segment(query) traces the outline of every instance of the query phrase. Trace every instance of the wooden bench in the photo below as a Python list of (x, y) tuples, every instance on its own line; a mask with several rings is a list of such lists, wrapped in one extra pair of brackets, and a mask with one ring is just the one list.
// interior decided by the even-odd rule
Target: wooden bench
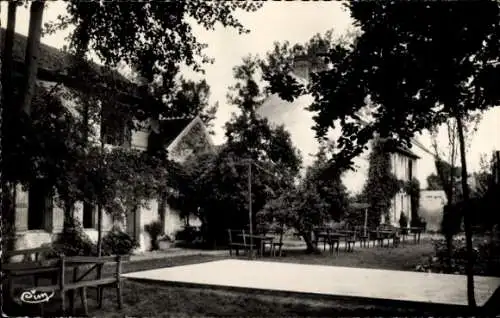
[(254, 249), (256, 248), (255, 244), (251, 246), (246, 240), (245, 231), (243, 230), (236, 230), (228, 229), (228, 244), (230, 255), (231, 257), (233, 248), (237, 254), (235, 255), (239, 255), (239, 250), (241, 249), (250, 251), (250, 246)]
[[(108, 256), (102, 257), (82, 256), (66, 257), (62, 256), (59, 261), (58, 267), (59, 271), (58, 283), (52, 285), (37, 287), (36, 290), (42, 292), (58, 292), (61, 297), (61, 308), (63, 315), (65, 314), (66, 292), (69, 292), (70, 308), (73, 314), (75, 313), (74, 300), (75, 292), (79, 290), (83, 307), (86, 315), (88, 314), (87, 293), (88, 288), (97, 288), (98, 307), (101, 308), (102, 304), (104, 287), (109, 287), (116, 288), (117, 295), (118, 309), (122, 309), (121, 278), (121, 269), (122, 261), (121, 256)], [(115, 264), (115, 269), (112, 276), (106, 277), (102, 277), (102, 269), (105, 264)], [(68, 282), (65, 275), (68, 269), (73, 269), (73, 279)], [(96, 274), (95, 278), (83, 279), (88, 277), (94, 270)], [(86, 271), (81, 275), (78, 274), (81, 267), (85, 267)]]
[[(2, 276), (2, 284), (7, 281), (7, 288), (9, 297), (13, 299), (14, 295), (14, 286), (13, 282), (15, 278), (26, 277), (32, 277), (34, 287), (38, 286), (38, 282), (40, 278), (50, 278), (54, 283), (57, 279), (58, 268), (57, 265), (57, 260), (47, 258), (50, 254), (54, 253), (54, 249), (51, 247), (40, 247), (36, 248), (24, 249), (4, 252), (2, 266), (2, 270), (5, 275)], [(13, 258), (18, 256), (22, 256), (22, 259), (17, 262), (11, 260)]]
[[(66, 293), (69, 292), (70, 308), (73, 314), (75, 313), (74, 300), (75, 292), (79, 291), (85, 315), (88, 315), (87, 292), (88, 288), (97, 288), (98, 307), (102, 308), (103, 293), (104, 287), (115, 287), (117, 294), (118, 308), (122, 309), (121, 278), (121, 267), (122, 261), (120, 256), (93, 257), (89, 256), (78, 256), (70, 257), (60, 256), (59, 259), (51, 260), (56, 263), (49, 267), (51, 271), (57, 273), (52, 281), (50, 285), (45, 285), (39, 286), (35, 284), (34, 288), (37, 292), (56, 293), (60, 293), (62, 315), (65, 315), (66, 307)], [(102, 276), (103, 265), (116, 263), (115, 269), (112, 276), (106, 277)], [(73, 275), (72, 279), (67, 279), (66, 275), (69, 270), (70, 274), (73, 269)], [(31, 269), (37, 273), (47, 268), (44, 267), (37, 269)], [(95, 278), (89, 278), (89, 276), (94, 270), (96, 274)], [(43, 317), (44, 303), (40, 303), (40, 307)], [(80, 276), (79, 271), (83, 267), (86, 271)]]

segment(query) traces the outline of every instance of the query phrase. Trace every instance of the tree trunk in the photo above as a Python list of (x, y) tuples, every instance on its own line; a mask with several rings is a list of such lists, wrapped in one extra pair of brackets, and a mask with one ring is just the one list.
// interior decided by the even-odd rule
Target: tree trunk
[(469, 306), (476, 307), (474, 287), (474, 279), (473, 272), (474, 258), (472, 240), (472, 235), (470, 219), (470, 197), (467, 179), (467, 173), (466, 156), (465, 145), (464, 130), (461, 115), (457, 113), (456, 117), (460, 151), (461, 163), (462, 168), (461, 171), (461, 179), (463, 194), (464, 216), (464, 224), (466, 240), (467, 264), (466, 263), (467, 285), (467, 293)]
[(5, 43), (3, 51), (2, 64), (2, 88), (3, 86), (2, 97), (5, 99), (1, 102), (4, 106), (4, 110), (9, 106), (9, 101), (12, 94), (12, 90), (8, 88), (10, 88), (12, 81), (12, 55), (14, 35), (15, 30), (16, 18), (17, 4), (14, 0), (8, 3), (8, 12), (7, 25), (5, 33)]
[(313, 240), (311, 236), (311, 232), (302, 232), (301, 235), (303, 238), (306, 244), (306, 252), (309, 253), (318, 253), (319, 251), (317, 247), (313, 242)]
[(97, 249), (98, 257), (100, 257), (102, 253), (102, 207), (100, 204), (98, 207), (98, 230)]
[(31, 102), (34, 96), (38, 66), (40, 43), (42, 28), (42, 23), (45, 1), (34, 1), (31, 3), (30, 14), (29, 30), (25, 56), (25, 73), (24, 84), (22, 88), (22, 94), (20, 97), (20, 110), (30, 117), (31, 111)]
[[(12, 142), (12, 138), (9, 137), (10, 127), (10, 123), (12, 123), (12, 103), (11, 105), (12, 91), (11, 87), (12, 79), (12, 51), (16, 19), (17, 3), (14, 1), (8, 3), (7, 23), (3, 49), (1, 60), (1, 89), (0, 93), (1, 103), (1, 153), (0, 157), (2, 160), (1, 167), (1, 196), (2, 222), (4, 222), (2, 230), (6, 230), (4, 238), (15, 234), (15, 201), (13, 196), (14, 188), (13, 184), (6, 179), (5, 172), (5, 154), (9, 152), (9, 148), (8, 144)], [(15, 245), (14, 239), (9, 239), (6, 245), (2, 246), (8, 251), (13, 249)]]

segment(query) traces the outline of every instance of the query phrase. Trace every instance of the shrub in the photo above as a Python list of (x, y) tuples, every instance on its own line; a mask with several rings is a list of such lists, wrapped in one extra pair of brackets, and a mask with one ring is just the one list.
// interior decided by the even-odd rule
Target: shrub
[(407, 228), (408, 224), (408, 219), (405, 213), (403, 212), (401, 212), (399, 222), (400, 226), (402, 229)]
[(176, 240), (183, 241), (190, 243), (194, 241), (198, 236), (199, 234), (199, 230), (195, 227), (189, 226), (185, 226), (184, 228), (176, 233)]
[[(435, 255), (430, 257), (427, 263), (416, 265), (416, 271), (429, 271), (439, 273), (449, 273), (465, 275), (465, 270), (467, 261), (466, 254), (465, 238), (458, 238), (453, 240), (453, 254), (450, 262), (448, 262), (448, 254), (446, 241), (442, 239), (434, 241)], [(500, 240), (482, 240), (480, 241), (475, 241), (473, 250), (474, 256), (474, 275), (498, 276), (500, 273), (500, 259), (498, 255), (500, 255)], [(451, 263), (451, 268), (448, 267), (447, 263)]]
[(54, 247), (56, 253), (61, 253), (67, 256), (97, 256), (97, 246), (91, 240), (83, 231), (81, 224), (75, 219), (71, 218), (65, 220), (64, 225), (63, 231), (55, 242)]
[(116, 255), (125, 255), (130, 254), (133, 249), (138, 247), (139, 245), (130, 235), (116, 227), (113, 227), (103, 238), (102, 244), (102, 248), (103, 254)]
[(163, 233), (163, 226), (161, 222), (159, 221), (154, 221), (149, 224), (145, 225), (145, 231), (150, 235), (151, 241), (151, 250), (158, 250), (159, 248), (159, 244), (158, 240), (159, 236)]

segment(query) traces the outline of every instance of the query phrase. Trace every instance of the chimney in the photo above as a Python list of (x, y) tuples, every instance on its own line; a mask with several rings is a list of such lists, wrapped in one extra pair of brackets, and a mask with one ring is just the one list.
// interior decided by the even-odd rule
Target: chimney
[(294, 58), (293, 69), (293, 73), (297, 76), (309, 82), (309, 80), (311, 69), (311, 63), (308, 57), (304, 55), (299, 55), (301, 56), (297, 56)]
[(310, 80), (310, 73), (314, 73), (326, 70), (328, 66), (323, 62), (321, 58), (312, 58), (307, 55), (299, 55), (294, 58), (293, 69), (293, 73), (297, 76), (309, 82)]

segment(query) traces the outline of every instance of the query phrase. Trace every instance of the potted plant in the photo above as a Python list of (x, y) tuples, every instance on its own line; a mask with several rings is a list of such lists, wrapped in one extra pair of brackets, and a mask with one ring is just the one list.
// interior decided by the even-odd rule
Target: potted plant
[(170, 236), (166, 235), (164, 235), (158, 238), (158, 245), (160, 250), (164, 250), (168, 249), (172, 246), (173, 242), (173, 241)]
[(140, 245), (127, 233), (122, 230), (117, 226), (113, 226), (111, 230), (103, 237), (102, 249), (104, 254), (113, 255), (121, 255), (123, 260), (129, 260), (133, 250)]
[(401, 211), (400, 216), (399, 223), (401, 231), (402, 234), (406, 235), (408, 231), (408, 219), (406, 215), (403, 211)]
[(159, 244), (158, 239), (163, 232), (163, 227), (161, 222), (159, 221), (154, 221), (149, 224), (145, 225), (145, 231), (149, 234), (151, 242), (151, 249), (152, 251), (159, 250)]

